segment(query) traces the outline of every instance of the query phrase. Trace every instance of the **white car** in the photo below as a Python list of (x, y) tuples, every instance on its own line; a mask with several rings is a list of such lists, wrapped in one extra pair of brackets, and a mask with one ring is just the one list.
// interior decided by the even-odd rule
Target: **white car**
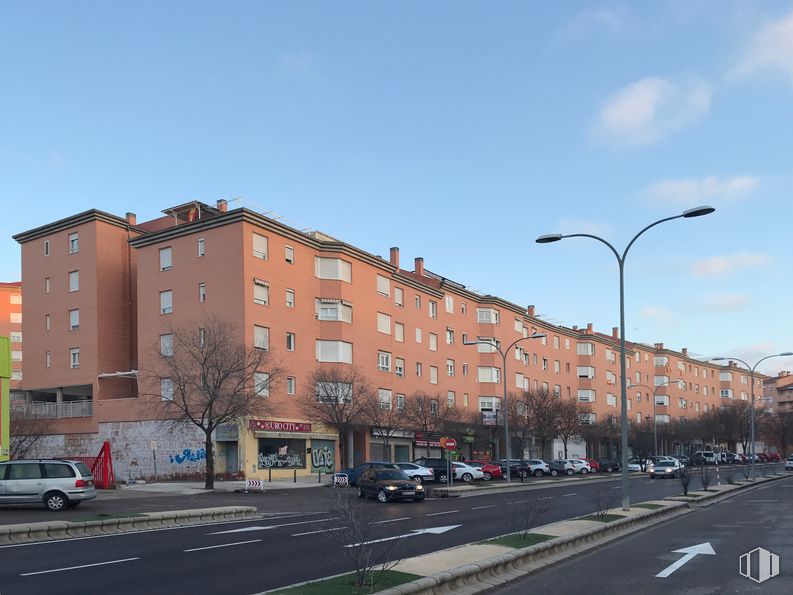
[(793, 470), (793, 456), (790, 457), (789, 456), (785, 462), (785, 467), (784, 465), (785, 470)]
[(677, 459), (670, 457), (659, 457), (657, 462), (647, 466), (647, 471), (652, 479), (659, 477), (664, 477), (677, 478), (680, 474), (683, 467)]
[(580, 459), (568, 459), (565, 461), (571, 465), (575, 473), (585, 474), (593, 472), (588, 462)]
[(474, 480), (483, 478), (484, 474), (480, 468), (473, 467), (461, 462), (453, 462), (454, 472), (454, 478), (463, 480), (465, 482), (469, 482)]
[(639, 472), (643, 471), (641, 464), (641, 462), (637, 460), (630, 460), (628, 466), (628, 471), (631, 472)]
[(399, 462), (394, 464), (413, 480), (418, 483), (422, 483), (426, 481), (433, 481), (435, 477), (433, 469), (413, 463), (405, 462)]

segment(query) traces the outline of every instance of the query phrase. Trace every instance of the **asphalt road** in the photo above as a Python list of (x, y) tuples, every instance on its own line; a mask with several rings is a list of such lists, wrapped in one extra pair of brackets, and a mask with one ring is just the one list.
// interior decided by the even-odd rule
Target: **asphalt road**
[[(731, 498), (655, 526), (493, 590), (496, 595), (553, 594), (592, 594), (595, 580), (609, 593), (674, 594), (693, 595), (731, 593), (793, 594), (793, 477), (746, 491)], [(780, 574), (759, 584), (739, 574), (739, 556), (761, 546), (779, 557)], [(699, 545), (706, 552), (708, 548), (707, 543), (715, 554), (697, 554), (666, 576), (657, 576), (688, 555), (674, 551)]]
[[(340, 573), (352, 569), (345, 557), (345, 544), (332, 536), (345, 534), (333, 509), (333, 497), (339, 493), (356, 501), (353, 490), (296, 490), (267, 510), (264, 519), (15, 546), (1, 547), (0, 588), (2, 595), (40, 594), (133, 593), (247, 594)], [(619, 477), (609, 482), (560, 482), (543, 489), (465, 498), (431, 499), (423, 502), (363, 503), (372, 528), (369, 538), (387, 539), (392, 556), (408, 557), (479, 540), (517, 530), (508, 521), (524, 503), (544, 497), (552, 505), (549, 511), (535, 521), (534, 526), (594, 512), (597, 491), (606, 488), (619, 500)], [(636, 502), (680, 493), (679, 481), (632, 478), (632, 500)], [(449, 528), (437, 535), (424, 531)], [(413, 534), (405, 539), (392, 539), (404, 534)]]

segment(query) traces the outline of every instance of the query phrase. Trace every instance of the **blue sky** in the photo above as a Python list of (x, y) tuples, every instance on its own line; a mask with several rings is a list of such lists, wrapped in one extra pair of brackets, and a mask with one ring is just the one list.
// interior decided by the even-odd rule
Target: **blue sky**
[[(250, 206), (277, 214), (296, 227), (318, 229), (385, 258), (391, 245), (400, 246), (404, 267), (421, 255), (427, 268), (472, 288), (536, 308), (549, 321), (569, 326), (590, 323), (605, 333), (618, 324), (618, 278), (615, 257), (594, 241), (574, 238), (541, 247), (533, 239), (546, 232), (596, 233), (622, 248), (643, 225), (701, 203), (718, 209), (706, 218), (672, 221), (648, 232), (633, 247), (625, 265), (627, 338), (689, 351), (699, 356), (736, 355), (750, 360), (793, 348), (789, 232), (793, 178), (793, 3), (776, 1), (473, 3), (474, 2), (150, 2), (4, 3), (0, 15), (0, 199), (6, 213), (0, 220), (0, 281), (20, 277), (19, 248), (10, 235), (89, 208), (149, 219), (165, 207), (191, 200), (242, 199)], [(793, 360), (779, 360), (760, 370), (793, 369)]]

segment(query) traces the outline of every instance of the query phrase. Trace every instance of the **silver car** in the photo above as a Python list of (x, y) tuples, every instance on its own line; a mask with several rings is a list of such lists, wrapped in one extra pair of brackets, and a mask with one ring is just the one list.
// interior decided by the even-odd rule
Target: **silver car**
[(96, 498), (96, 493), (92, 473), (84, 463), (70, 460), (17, 460), (0, 463), (0, 504), (19, 504), (42, 503), (51, 511), (57, 511), (76, 506), (82, 501)]

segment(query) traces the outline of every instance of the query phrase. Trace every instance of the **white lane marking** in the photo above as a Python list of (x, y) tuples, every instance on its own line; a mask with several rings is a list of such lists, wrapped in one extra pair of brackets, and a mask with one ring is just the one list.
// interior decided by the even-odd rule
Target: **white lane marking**
[(401, 517), (399, 518), (382, 520), (380, 521), (375, 521), (369, 524), (382, 524), (386, 523), (397, 522), (405, 520), (408, 520), (412, 517)]
[(459, 510), (452, 510), (448, 511), (445, 511), (433, 513), (430, 513), (424, 516), (435, 516), (448, 514), (460, 512)]
[(578, 494), (576, 493), (570, 493), (566, 494), (563, 494), (562, 497), (574, 496)]
[(345, 528), (347, 527), (337, 527), (335, 528), (329, 528), (321, 530), (318, 530), (300, 533), (294, 534), (292, 534), (293, 537), (309, 535), (320, 533), (324, 533), (332, 531), (340, 530)]
[(182, 550), (185, 552), (192, 552), (212, 549), (228, 547), (241, 545), (253, 543), (263, 541), (260, 539), (257, 539), (240, 542), (236, 542), (217, 545), (212, 546), (208, 546)]
[(265, 526), (254, 526), (224, 531), (210, 533), (207, 535), (212, 535), (236, 533), (255, 531), (269, 530), (277, 528), (284, 527), (308, 524), (338, 520), (334, 517), (330, 518), (324, 519), (317, 519), (306, 521), (273, 525)]
[(89, 564), (55, 569), (20, 574), (20, 576), (31, 576), (44, 574), (65, 571), (94, 567), (105, 565), (114, 564), (132, 561), (140, 559), (139, 557), (129, 558), (110, 561)]
[(490, 508), (498, 506), (496, 505), (486, 505), (484, 506), (473, 507), (471, 510), (478, 510)]
[(755, 499), (757, 500), (748, 500), (743, 502), (746, 503), (762, 503), (760, 504), (767, 503), (777, 503), (780, 501), (777, 499), (768, 499), (764, 500), (760, 499)]
[(414, 530), (407, 534), (389, 537), (360, 543), (350, 544), (343, 546), (346, 548), (354, 547), (360, 545), (365, 545), (369, 544), (401, 539), (424, 534), (441, 534), (462, 526), (463, 525), (452, 525), (450, 526), (445, 526), (423, 529)]

